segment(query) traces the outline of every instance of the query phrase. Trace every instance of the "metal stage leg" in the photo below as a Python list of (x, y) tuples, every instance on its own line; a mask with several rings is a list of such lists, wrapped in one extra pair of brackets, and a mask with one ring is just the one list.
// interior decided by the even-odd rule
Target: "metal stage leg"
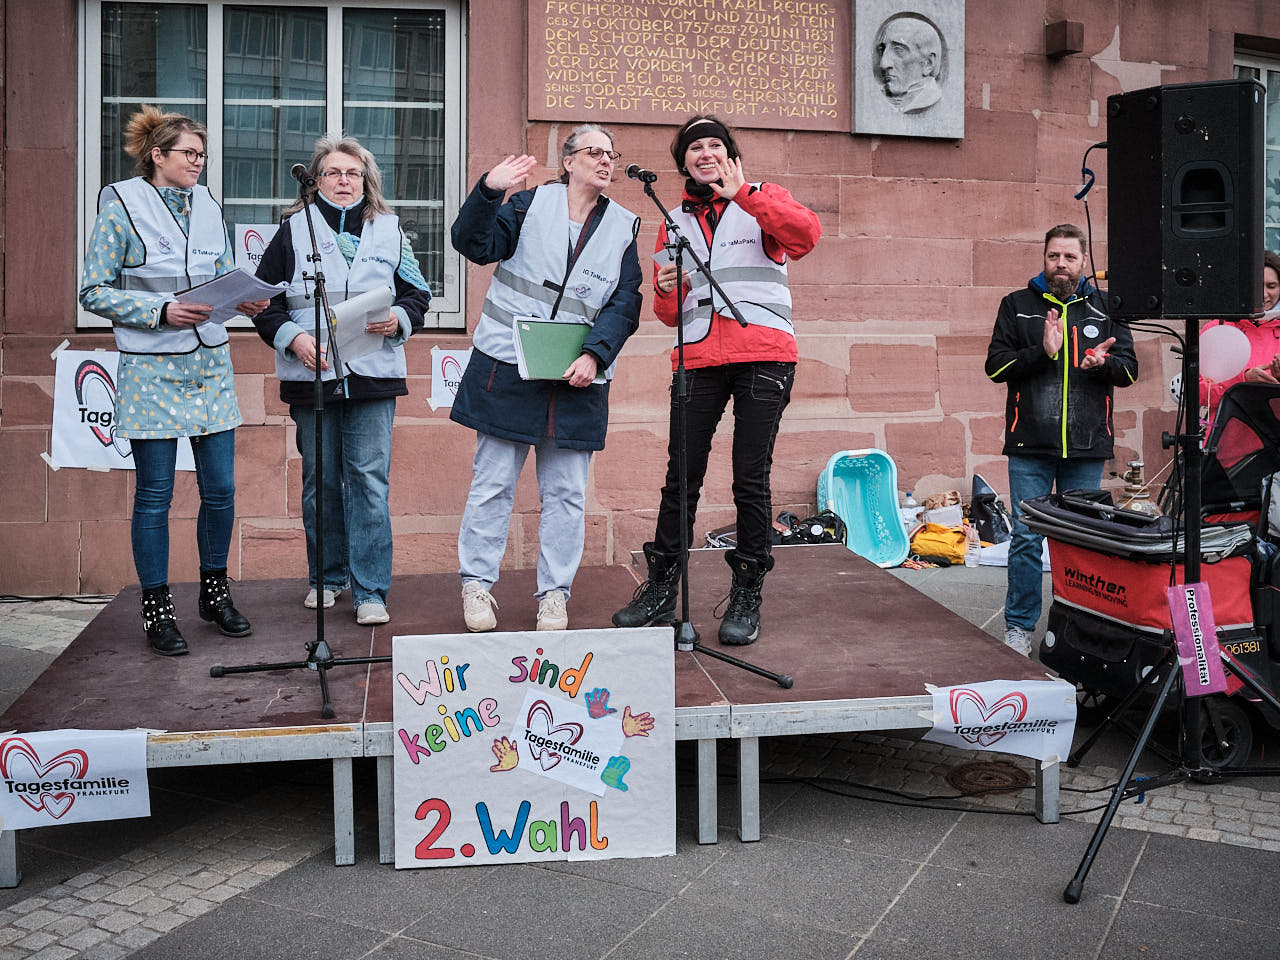
[(0, 888), (10, 888), (17, 887), (21, 880), (21, 873), (18, 867), (16, 836), (18, 831), (12, 830), (0, 831)]
[(351, 865), (355, 863), (354, 835), (353, 766), (350, 756), (332, 759), (335, 854), (335, 865)]
[(1036, 767), (1035, 812), (1038, 820), (1042, 823), (1059, 823), (1060, 803), (1060, 760), (1040, 760)]
[(394, 816), (394, 800), (393, 757), (389, 755), (377, 756), (377, 794), (379, 862), (384, 864), (393, 863), (395, 859)]
[(698, 809), (698, 843), (703, 844), (714, 844), (718, 842), (717, 749), (717, 741), (713, 739), (697, 740), (697, 787)]
[(739, 770), (740, 816), (739, 839), (743, 842), (755, 842), (760, 840), (760, 789), (759, 738), (752, 737), (739, 739)]

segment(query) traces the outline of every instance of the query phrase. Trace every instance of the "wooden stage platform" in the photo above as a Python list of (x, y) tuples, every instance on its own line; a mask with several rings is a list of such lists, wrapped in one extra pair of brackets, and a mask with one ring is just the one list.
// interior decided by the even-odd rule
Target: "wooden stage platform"
[[(712, 610), (727, 591), (730, 573), (719, 550), (696, 550), (690, 555), (691, 618), (704, 644), (795, 678), (791, 689), (707, 656), (676, 651), (676, 739), (698, 741), (699, 840), (716, 842), (716, 740), (729, 738), (739, 742), (740, 839), (759, 840), (759, 737), (810, 733), (926, 729), (931, 702), (925, 683), (941, 686), (997, 679), (1041, 679), (1043, 669), (888, 573), (837, 545), (780, 547), (764, 590), (762, 639), (747, 648), (719, 647)], [(391, 829), (391, 664), (338, 667), (327, 674), (336, 717), (321, 721), (319, 684), (313, 671), (295, 670), (211, 678), (210, 666), (303, 659), (305, 642), (314, 635), (314, 614), (301, 606), (304, 584), (293, 580), (236, 583), (235, 601), (255, 625), (252, 637), (227, 639), (195, 615), (197, 584), (175, 585), (175, 602), (191, 654), (166, 659), (149, 654), (140, 625), (138, 588), (124, 589), (0, 718), (0, 730), (105, 729), (147, 728), (149, 767), (323, 759), (333, 761), (335, 862), (347, 865), (355, 860), (351, 759), (378, 757), (379, 859), (393, 860)], [(457, 576), (439, 574), (395, 577), (389, 601), (392, 623), (374, 628), (356, 625), (347, 594), (326, 615), (326, 638), (336, 658), (390, 655), (393, 635), (464, 633)], [(610, 628), (610, 614), (630, 598), (637, 580), (627, 567), (581, 569), (569, 607), (571, 628)], [(533, 631), (536, 617), (534, 570), (508, 571), (494, 589), (501, 631)], [(1037, 772), (1037, 815), (1045, 822), (1057, 821), (1057, 766), (1041, 764)], [(18, 883), (15, 835), (0, 832), (0, 886)]]

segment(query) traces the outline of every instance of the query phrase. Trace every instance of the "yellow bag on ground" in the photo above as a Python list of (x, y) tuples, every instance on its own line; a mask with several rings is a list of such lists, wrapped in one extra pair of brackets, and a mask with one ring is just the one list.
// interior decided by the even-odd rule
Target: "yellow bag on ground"
[(966, 537), (962, 526), (947, 526), (931, 523), (924, 523), (913, 535), (910, 542), (911, 554), (923, 557), (932, 556), (943, 557), (955, 564), (963, 564), (966, 548)]

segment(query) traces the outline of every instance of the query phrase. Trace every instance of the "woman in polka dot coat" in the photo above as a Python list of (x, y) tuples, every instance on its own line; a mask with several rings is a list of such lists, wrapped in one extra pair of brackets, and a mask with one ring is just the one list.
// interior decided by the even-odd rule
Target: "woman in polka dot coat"
[[(178, 437), (191, 439), (201, 500), (196, 529), (201, 566), (200, 615), (229, 636), (248, 636), (252, 627), (232, 603), (226, 577), (227, 557), (234, 520), (234, 428), (240, 423), (226, 327), (209, 321), (209, 306), (175, 301), (174, 293), (233, 270), (234, 262), (220, 208), (205, 187), (197, 183), (206, 159), (206, 130), (199, 122), (145, 105), (127, 123), (125, 150), (137, 159), (137, 176), (105, 187), (99, 199), (99, 212), (89, 239), (79, 298), (84, 309), (111, 320), (120, 352), (116, 390), (115, 433), (129, 440), (137, 472), (131, 532), (134, 559), (142, 590), (142, 614), (148, 642), (155, 653), (167, 656), (186, 654), (188, 646), (179, 630), (168, 586), (168, 514), (172, 496)], [(266, 307), (266, 302), (239, 304), (240, 311), (251, 317)]]

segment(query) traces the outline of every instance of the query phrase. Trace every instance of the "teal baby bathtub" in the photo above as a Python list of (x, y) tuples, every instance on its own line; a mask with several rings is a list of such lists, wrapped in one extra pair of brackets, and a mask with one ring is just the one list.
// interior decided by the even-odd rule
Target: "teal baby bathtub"
[(844, 450), (831, 456), (817, 483), (817, 508), (833, 510), (845, 523), (847, 528), (846, 545), (851, 551), (885, 568), (898, 566), (909, 556), (910, 544), (898, 510), (896, 465), (889, 455), (878, 449)]

